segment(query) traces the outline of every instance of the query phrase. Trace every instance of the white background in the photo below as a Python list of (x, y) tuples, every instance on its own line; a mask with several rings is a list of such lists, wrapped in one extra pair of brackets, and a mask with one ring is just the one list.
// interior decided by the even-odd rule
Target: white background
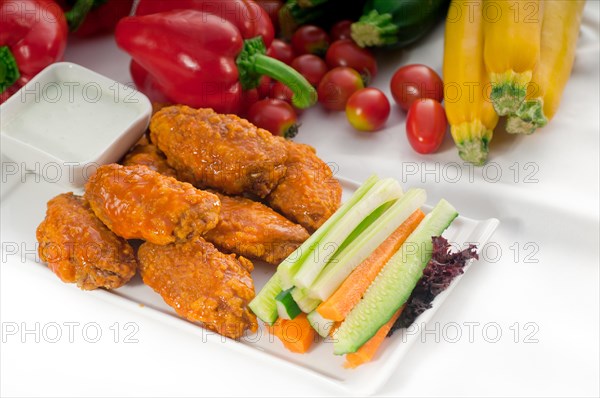
[[(304, 113), (298, 140), (315, 146), (323, 159), (337, 166), (339, 175), (361, 181), (373, 173), (396, 177), (408, 186), (426, 187), (430, 204), (445, 196), (463, 215), (479, 219), (495, 217), (502, 221), (485, 259), (476, 263), (432, 320), (431, 329), (438, 323), (438, 333), (425, 334), (380, 392), (383, 396), (599, 396), (599, 138), (599, 81), (600, 6), (591, 0), (586, 10), (575, 66), (557, 117), (548, 126), (529, 137), (512, 137), (498, 129), (491, 144), (490, 165), (473, 170), (460, 161), (448, 136), (439, 154), (423, 157), (413, 152), (405, 138), (405, 115), (395, 107), (385, 130), (372, 134), (355, 132), (347, 123), (344, 114), (327, 114), (317, 107)], [(0, 266), (1, 326), (59, 323), (66, 334), (65, 322), (79, 322), (71, 344), (65, 334), (59, 343), (35, 342), (33, 335), (2, 335), (0, 364), (0, 393), (4, 396), (307, 396), (340, 395), (341, 391), (265, 359), (256, 360), (217, 345), (203, 344), (196, 334), (182, 332), (132, 311), (112, 305), (59, 282), (50, 272), (13, 259)], [(123, 82), (129, 82), (128, 56), (117, 49), (111, 38), (71, 42), (65, 58)], [(443, 49), (443, 29), (441, 25), (415, 48), (379, 54), (380, 73), (373, 84), (389, 94), (388, 82), (395, 68), (408, 63), (424, 63), (441, 72)], [(104, 334), (98, 343), (85, 342), (80, 329), (89, 322), (96, 322)], [(133, 322), (140, 328), (135, 335), (137, 343), (125, 343), (124, 324)], [(482, 333), (483, 326), (495, 322), (503, 334), (498, 342), (491, 343), (494, 333)], [(115, 344), (112, 327), (117, 321), (121, 332)], [(459, 325), (463, 335), (455, 342), (456, 333), (453, 322)], [(468, 323), (478, 323), (470, 341)], [(2, 218), (15, 209), (2, 208)], [(462, 175), (457, 176), (455, 165), (459, 164)]]

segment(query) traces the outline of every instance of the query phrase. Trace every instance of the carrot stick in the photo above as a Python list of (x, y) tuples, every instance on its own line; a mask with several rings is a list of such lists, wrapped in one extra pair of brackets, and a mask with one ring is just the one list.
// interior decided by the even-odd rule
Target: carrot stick
[(267, 330), (272, 334), (280, 339), (285, 347), (289, 350), (296, 353), (307, 353), (316, 337), (316, 332), (311, 326), (306, 316), (306, 314), (302, 313), (292, 320), (287, 320), (280, 318), (271, 326), (267, 325)]
[(348, 277), (330, 298), (321, 304), (317, 309), (320, 315), (327, 319), (335, 321), (343, 321), (347, 315), (361, 299), (365, 292), (384, 266), (389, 260), (399, 249), (406, 239), (414, 230), (425, 216), (423, 212), (418, 209), (407, 219), (382, 243), (378, 246), (376, 250), (359, 265)]
[(337, 330), (341, 325), (341, 322), (336, 322), (331, 328), (329, 332), (329, 336), (332, 337), (334, 337)]
[(372, 360), (380, 346), (381, 346), (390, 330), (400, 315), (404, 308), (404, 304), (392, 317), (389, 321), (380, 328), (377, 333), (354, 353), (346, 354), (346, 362), (344, 365), (345, 368), (355, 368)]

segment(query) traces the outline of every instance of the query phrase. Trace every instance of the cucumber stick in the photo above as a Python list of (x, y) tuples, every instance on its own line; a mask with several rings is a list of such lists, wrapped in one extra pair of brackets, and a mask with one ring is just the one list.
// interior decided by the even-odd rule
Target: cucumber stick
[(297, 304), (291, 294), (292, 289), (287, 289), (289, 290), (282, 291), (275, 297), (279, 318), (291, 320), (298, 316), (302, 311)]
[(259, 319), (268, 324), (272, 324), (278, 319), (278, 310), (275, 298), (282, 290), (278, 273), (276, 272), (268, 281), (261, 290), (259, 294), (249, 303), (249, 307)]
[(402, 196), (402, 189), (397, 181), (390, 178), (379, 180), (352, 208), (347, 217), (340, 221), (333, 224), (323, 237), (318, 241), (313, 253), (305, 257), (293, 279), (293, 284), (298, 287), (306, 288), (312, 285), (328, 262), (333, 256), (346, 239), (365, 218), (385, 203), (398, 198)]
[(363, 183), (363, 185), (354, 193), (352, 197), (339, 208), (324, 224), (307, 239), (304, 243), (279, 265), (277, 273), (279, 274), (280, 281), (282, 288), (288, 289), (294, 286), (293, 278), (306, 258), (310, 256), (315, 248), (331, 227), (339, 221), (354, 205), (360, 201), (363, 197), (379, 180), (378, 176), (373, 175)]
[(324, 301), (328, 299), (358, 265), (363, 261), (395, 230), (415, 211), (425, 203), (427, 193), (422, 189), (410, 189), (362, 233), (353, 242), (337, 255), (333, 259), (322, 272), (316, 282), (309, 289), (309, 295)]
[(363, 298), (348, 315), (336, 333), (336, 341), (334, 341), (334, 354), (341, 355), (355, 352), (379, 330), (407, 300), (422, 275), (423, 270), (431, 257), (432, 245), (432, 237), (441, 235), (459, 213), (445, 200), (441, 200), (433, 210), (426, 216), (418, 227), (407, 239), (400, 249), (387, 263), (366, 292)]

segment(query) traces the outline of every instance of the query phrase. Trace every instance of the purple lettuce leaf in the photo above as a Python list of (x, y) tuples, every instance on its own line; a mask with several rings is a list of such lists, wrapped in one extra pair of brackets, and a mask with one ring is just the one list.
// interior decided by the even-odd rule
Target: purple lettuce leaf
[(435, 297), (447, 288), (456, 277), (464, 272), (463, 269), (470, 259), (478, 259), (475, 245), (470, 245), (467, 249), (457, 252), (452, 252), (452, 247), (445, 238), (440, 236), (436, 237), (432, 237), (433, 248), (432, 257), (423, 271), (423, 275), (417, 284), (411, 295), (407, 301), (406, 306), (388, 334), (389, 338), (396, 330), (400, 329), (407, 328), (414, 322), (417, 317), (432, 306), (431, 304)]

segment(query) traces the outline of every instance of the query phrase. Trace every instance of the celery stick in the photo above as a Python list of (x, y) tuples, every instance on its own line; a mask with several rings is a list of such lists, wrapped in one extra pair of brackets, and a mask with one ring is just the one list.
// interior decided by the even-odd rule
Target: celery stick
[(397, 202), (397, 199), (395, 199), (385, 203), (380, 206), (375, 210), (360, 223), (350, 234), (344, 241), (336, 251), (333, 256), (334, 258), (345, 249), (369, 227), (376, 220), (390, 208), (393, 204)]
[(316, 244), (317, 244), (312, 254), (304, 258), (293, 280), (295, 286), (303, 288), (310, 287), (318, 277), (325, 266), (345, 240), (362, 221), (383, 204), (387, 202), (398, 198), (402, 196), (402, 189), (396, 180), (390, 178), (379, 181), (352, 207), (347, 216), (336, 222)]
[(425, 203), (427, 193), (422, 189), (411, 189), (398, 200), (380, 217), (375, 221), (346, 248), (332, 259), (314, 284), (308, 289), (309, 296), (323, 300), (327, 300), (359, 264), (363, 261), (395, 230), (415, 211)]
[(281, 288), (288, 289), (294, 286), (293, 278), (300, 268), (305, 259), (309, 257), (313, 251), (318, 245), (319, 241), (324, 237), (332, 226), (340, 221), (356, 203), (358, 203), (365, 195), (380, 179), (375, 174), (364, 182), (355, 192), (350, 199), (346, 202), (315, 232), (296, 250), (278, 266), (278, 273), (280, 278)]
[(309, 323), (312, 327), (321, 337), (326, 338), (329, 336), (331, 330), (336, 322), (325, 318), (320, 315), (316, 310), (315, 310), (308, 314), (307, 318)]
[(296, 287), (292, 289), (291, 294), (297, 304), (304, 313), (309, 313), (316, 309), (321, 302), (321, 300), (310, 297), (307, 290), (300, 288)]

